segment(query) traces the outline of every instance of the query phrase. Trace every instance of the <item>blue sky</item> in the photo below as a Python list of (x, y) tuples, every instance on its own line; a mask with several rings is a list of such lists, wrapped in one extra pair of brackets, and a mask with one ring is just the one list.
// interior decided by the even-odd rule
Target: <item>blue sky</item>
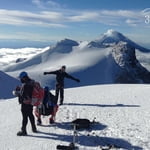
[(89, 41), (98, 38), (101, 34), (105, 33), (109, 29), (113, 29), (122, 33), (130, 38), (135, 41), (148, 46), (150, 42), (150, 0), (128, 0), (124, 1), (118, 0), (11, 0), (0, 0), (0, 47), (8, 47), (16, 45), (20, 46), (45, 46), (50, 43), (61, 40), (65, 38), (68, 38), (76, 40), (87, 40)]

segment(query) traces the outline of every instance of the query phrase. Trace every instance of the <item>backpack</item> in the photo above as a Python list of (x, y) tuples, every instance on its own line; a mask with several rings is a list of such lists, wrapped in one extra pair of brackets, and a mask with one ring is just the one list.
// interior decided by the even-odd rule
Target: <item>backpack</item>
[(76, 129), (89, 129), (92, 123), (93, 122), (91, 122), (87, 119), (83, 119), (79, 118), (72, 121), (73, 126), (74, 125), (76, 125)]
[(33, 84), (33, 88), (32, 97), (31, 103), (33, 106), (37, 106), (41, 104), (43, 100), (44, 96), (44, 90), (41, 86), (40, 83), (35, 81)]
[(55, 100), (56, 98), (51, 92), (47, 91), (49, 92), (45, 92), (44, 98), (41, 106), (41, 110), (40, 111), (42, 115), (47, 116), (53, 113), (54, 108), (56, 105)]

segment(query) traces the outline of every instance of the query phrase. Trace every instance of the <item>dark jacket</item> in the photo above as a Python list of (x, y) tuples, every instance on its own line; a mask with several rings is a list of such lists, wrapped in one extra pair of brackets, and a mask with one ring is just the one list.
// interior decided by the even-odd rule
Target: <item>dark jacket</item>
[(50, 72), (47, 72), (47, 74), (55, 74), (56, 76), (56, 80), (57, 84), (62, 85), (60, 86), (64, 86), (64, 78), (68, 78), (74, 80), (78, 82), (80, 82), (79, 79), (75, 78), (67, 73), (66, 72), (62, 72), (61, 69), (59, 70), (54, 71)]
[(31, 104), (31, 101), (33, 89), (33, 85), (34, 81), (29, 78), (27, 78), (23, 84), (21, 88), (20, 101), (20, 103)]

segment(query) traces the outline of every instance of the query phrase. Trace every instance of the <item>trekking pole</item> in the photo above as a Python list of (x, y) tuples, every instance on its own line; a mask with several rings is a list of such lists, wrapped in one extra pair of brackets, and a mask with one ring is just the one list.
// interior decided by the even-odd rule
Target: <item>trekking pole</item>
[(74, 123), (73, 126), (73, 141), (68, 145), (70, 146), (61, 145), (57, 145), (57, 147), (56, 148), (60, 150), (74, 150), (79, 149), (77, 148), (79, 147), (75, 146), (76, 142), (76, 137), (77, 133), (76, 126), (77, 124)]
[(71, 149), (72, 150), (77, 150), (78, 148), (76, 145), (76, 140), (77, 132), (76, 128), (77, 124), (75, 123), (73, 123), (73, 139), (71, 143), (69, 145)]
[(77, 124), (74, 123), (73, 126), (73, 140), (71, 144), (70, 142), (70, 146), (75, 149), (76, 147), (75, 148), (76, 140), (77, 133), (76, 126)]

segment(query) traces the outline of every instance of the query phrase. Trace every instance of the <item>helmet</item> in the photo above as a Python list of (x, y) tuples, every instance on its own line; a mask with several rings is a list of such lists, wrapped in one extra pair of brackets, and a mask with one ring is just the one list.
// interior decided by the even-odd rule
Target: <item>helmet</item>
[(28, 76), (27, 72), (24, 72), (24, 71), (20, 73), (19, 76), (20, 79), (26, 76)]
[(49, 87), (47, 86), (45, 86), (44, 89), (45, 91), (49, 91)]

